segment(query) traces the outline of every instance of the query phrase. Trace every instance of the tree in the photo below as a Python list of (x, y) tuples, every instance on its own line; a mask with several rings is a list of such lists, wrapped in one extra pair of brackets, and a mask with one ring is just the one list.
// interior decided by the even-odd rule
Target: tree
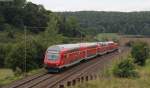
[(134, 59), (134, 63), (136, 63), (136, 64), (141, 66), (145, 65), (145, 62), (147, 58), (148, 60), (149, 52), (149, 48), (147, 44), (148, 43), (142, 42), (136, 42), (132, 45), (132, 49), (131, 53)]
[(5, 20), (3, 16), (3, 14), (2, 16), (0, 12), (0, 31), (4, 30), (3, 29), (3, 27)]
[(26, 0), (13, 0), (13, 3), (16, 8), (23, 8), (26, 3)]
[(58, 28), (59, 30), (58, 23), (58, 17), (54, 14), (50, 14), (49, 17), (49, 22), (46, 24), (48, 25), (43, 33), (41, 34), (40, 39), (42, 39), (43, 43), (46, 48), (51, 45), (53, 44), (57, 44), (62, 42), (64, 38), (61, 34), (58, 34)]
[(66, 23), (66, 17), (62, 16), (59, 16), (58, 19), (58, 28), (59, 26), (58, 32), (59, 34), (63, 34), (65, 37), (66, 33), (66, 25), (65, 27)]
[(127, 59), (123, 60), (115, 65), (112, 70), (113, 74), (114, 75), (118, 77), (124, 77), (122, 78), (128, 77), (132, 77), (137, 76), (137, 73), (136, 73), (134, 65), (130, 59)]
[(14, 38), (14, 32), (13, 31), (15, 30), (11, 30), (14, 28), (12, 26), (8, 24), (4, 24), (4, 27), (3, 27), (7, 33), (7, 38)]
[(14, 26), (20, 27), (22, 23), (22, 19), (23, 21), (22, 17), (24, 13), (23, 10), (23, 8), (26, 2), (26, 0), (14, 0), (11, 2), (7, 1), (9, 2), (5, 1), (7, 2), (0, 2), (0, 6), (1, 4), (0, 8), (2, 9), (0, 9), (3, 16), (6, 22), (6, 23), (16, 25)]
[(44, 28), (37, 28), (40, 27), (46, 27), (47, 25), (48, 20), (49, 22), (49, 14), (51, 13), (46, 10), (45, 9), (42, 5), (37, 5), (31, 2), (29, 2), (25, 5), (24, 10), (25, 15), (24, 13), (23, 18), (24, 25), (31, 27), (37, 27), (36, 30), (30, 29), (28, 29), (34, 33), (38, 33), (45, 30)]
[(0, 68), (4, 67), (4, 63), (6, 52), (5, 48), (3, 44), (0, 44)]
[[(18, 68), (22, 70), (22, 72), (27, 71), (29, 71), (33, 69), (41, 67), (43, 62), (44, 52), (43, 53), (44, 49), (38, 42), (37, 42), (33, 40), (29, 42), (28, 40), (27, 44), (25, 49), (25, 43), (23, 42), (18, 43), (13, 45), (12, 48), (12, 49), (8, 55), (7, 56), (5, 61), (5, 65), (10, 68), (14, 70), (12, 71), (16, 71)], [(26, 55), (25, 53), (26, 50)]]
[[(1, 20), (4, 18), (6, 24), (10, 24), (10, 25), (14, 26), (19, 29), (23, 29), (23, 27), (24, 25), (32, 27), (45, 27), (47, 26), (48, 18), (49, 13), (51, 13), (50, 11), (46, 10), (45, 9), (42, 5), (38, 5), (34, 4), (31, 2), (26, 2), (26, 0), (14, 0), (11, 2), (0, 2), (0, 16), (2, 15), (2, 17), (0, 17), (0, 21), (1, 24)], [(34, 33), (40, 33), (38, 32), (43, 31), (46, 29), (42, 28), (38, 28), (35, 30), (29, 28), (28, 30), (29, 30)]]
[(76, 18), (77, 18), (81, 28), (84, 29), (84, 32), (88, 32), (91, 27), (91, 36), (93, 33), (97, 34), (103, 32), (104, 32), (102, 29), (104, 28), (106, 34), (106, 32), (126, 34), (137, 35), (150, 35), (149, 31), (150, 27), (149, 25), (144, 25), (150, 23), (150, 12), (148, 11), (144, 12), (131, 12), (127, 13), (121, 12), (106, 12), (90, 11), (80, 11), (78, 12), (64, 12), (58, 13), (61, 15), (66, 17), (64, 18), (70, 18), (68, 17), (72, 16)]
[(144, 24), (144, 26), (142, 30), (141, 28), (141, 33), (145, 35), (150, 35), (150, 24)]
[(76, 18), (72, 16), (71, 16), (67, 18), (66, 21), (66, 26), (65, 24), (66, 28), (65, 26), (66, 29), (64, 33), (66, 33), (63, 35), (70, 37), (77, 37), (81, 36), (81, 32), (79, 31), (80, 27)]

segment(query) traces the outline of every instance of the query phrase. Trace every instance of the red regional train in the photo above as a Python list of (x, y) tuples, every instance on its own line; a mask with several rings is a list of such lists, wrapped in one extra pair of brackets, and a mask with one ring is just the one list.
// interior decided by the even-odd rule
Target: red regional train
[(91, 59), (92, 58), (98, 55), (102, 55), (106, 53), (112, 52), (119, 49), (119, 47), (118, 43), (114, 43), (113, 41), (109, 41), (107, 42), (102, 42), (86, 43), (69, 44), (56, 45), (52, 46), (51, 46), (47, 49), (44, 60), (44, 64), (46, 68), (47, 70), (48, 68), (48, 72), (58, 72), (63, 68), (69, 67), (78, 63), (82, 61), (83, 60)]

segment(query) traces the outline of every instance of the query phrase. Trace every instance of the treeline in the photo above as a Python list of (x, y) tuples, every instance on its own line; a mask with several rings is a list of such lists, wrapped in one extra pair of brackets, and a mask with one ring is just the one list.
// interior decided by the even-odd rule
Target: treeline
[(113, 12), (106, 12), (88, 11), (81, 11), (77, 12), (60, 12), (58, 13), (66, 17), (73, 16), (75, 16), (77, 18), (80, 23), (82, 29), (86, 34), (90, 34), (94, 35), (98, 33), (116, 33), (122, 34), (139, 35), (150, 35), (150, 13), (149, 11), (145, 12)]

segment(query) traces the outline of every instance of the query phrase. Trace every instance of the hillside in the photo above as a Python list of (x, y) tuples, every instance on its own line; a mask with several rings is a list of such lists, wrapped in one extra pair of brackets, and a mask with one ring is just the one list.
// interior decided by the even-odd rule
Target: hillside
[(107, 12), (89, 11), (81, 11), (77, 12), (60, 12), (58, 13), (66, 17), (73, 16), (77, 18), (83, 30), (88, 34), (92, 34), (94, 35), (95, 33), (108, 32), (115, 33), (128, 34), (145, 35), (150, 35), (150, 12), (118, 12)]

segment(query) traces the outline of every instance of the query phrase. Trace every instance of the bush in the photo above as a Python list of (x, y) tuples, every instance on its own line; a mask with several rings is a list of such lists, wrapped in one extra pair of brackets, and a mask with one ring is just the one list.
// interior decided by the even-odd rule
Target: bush
[(128, 41), (125, 45), (125, 46), (129, 47), (133, 47), (132, 46), (134, 42), (135, 41), (130, 41), (132, 40)]
[(6, 54), (5, 48), (3, 44), (0, 44), (0, 68), (4, 67), (5, 54)]
[(35, 54), (34, 60), (38, 66), (38, 67), (42, 67), (43, 65), (44, 58), (45, 52), (47, 47), (43, 46), (40, 41), (33, 41), (33, 45), (36, 51), (36, 56)]
[(113, 69), (112, 70), (113, 75), (117, 77), (123, 77), (121, 78), (129, 77), (133, 77), (137, 76), (137, 73), (136, 73), (134, 65), (130, 59), (126, 59), (114, 65)]
[(35, 69), (41, 67), (42, 67), (44, 54), (43, 51), (44, 51), (42, 46), (35, 41), (32, 41), (27, 43), (26, 52), (26, 64), (25, 61), (25, 47), (24, 42), (18, 43), (13, 45), (13, 47), (11, 51), (8, 55), (5, 62), (6, 66), (12, 69), (14, 70), (12, 71), (17, 71), (17, 69), (19, 69), (23, 72), (25, 71), (29, 71), (33, 69)]
[(145, 65), (146, 59), (148, 59), (149, 55), (149, 48), (147, 43), (143, 42), (135, 42), (132, 46), (132, 51), (131, 52), (132, 56), (134, 59), (134, 63), (141, 66)]

